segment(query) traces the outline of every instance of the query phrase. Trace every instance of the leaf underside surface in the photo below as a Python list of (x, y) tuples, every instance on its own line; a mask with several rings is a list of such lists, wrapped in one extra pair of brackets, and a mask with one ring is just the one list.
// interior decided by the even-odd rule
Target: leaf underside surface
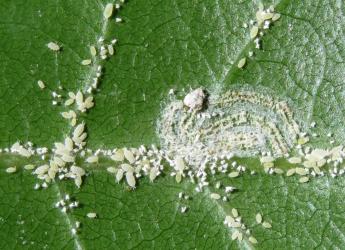
[[(95, 95), (95, 107), (84, 117), (88, 130), (88, 147), (93, 149), (159, 144), (156, 132), (156, 123), (170, 88), (181, 91), (201, 86), (209, 89), (218, 86), (226, 90), (234, 85), (250, 85), (256, 88), (269, 88), (280, 97), (290, 100), (296, 113), (301, 117), (300, 126), (306, 129), (313, 120), (318, 126), (312, 131), (321, 135), (313, 140), (313, 146), (324, 147), (328, 142), (327, 133), (332, 132), (338, 145), (344, 140), (344, 101), (345, 9), (342, 1), (264, 1), (265, 6), (273, 5), (282, 16), (262, 38), (262, 50), (255, 50), (247, 28), (242, 26), (254, 18), (258, 7), (254, 1), (200, 1), (196, 0), (150, 1), (139, 0), (126, 2), (119, 14), (125, 22), (117, 24), (112, 20), (104, 29), (103, 10), (106, 1), (5, 1), (0, 2), (0, 148), (8, 147), (17, 141), (31, 141), (40, 146), (51, 148), (55, 141), (61, 141), (70, 130), (70, 126), (59, 113), (65, 111), (63, 106), (53, 106), (50, 92), (37, 88), (37, 80), (43, 80), (51, 91), (61, 86), (68, 91), (76, 91), (90, 79), (88, 67), (79, 65), (82, 60), (90, 57), (88, 46), (94, 44), (101, 35), (110, 40), (116, 37), (119, 41), (115, 55), (104, 63), (104, 73), (99, 90)], [(195, 192), (195, 185), (186, 179), (179, 184), (168, 174), (159, 177), (152, 183), (146, 178), (141, 178), (135, 192), (122, 183), (118, 184), (102, 165), (91, 169), (81, 188), (77, 189), (73, 182), (57, 181), (44, 190), (33, 190), (36, 178), (24, 170), (10, 175), (4, 170), (11, 165), (24, 166), (29, 160), (3, 153), (0, 157), (0, 249), (248, 249), (341, 249), (345, 244), (345, 219), (344, 178), (319, 177), (301, 186), (297, 177), (272, 176), (259, 171), (255, 176), (247, 174), (233, 179), (219, 175), (213, 177), (212, 183), (218, 181), (237, 188), (227, 203), (210, 199), (211, 186), (200, 193)], [(244, 222), (259, 243), (254, 245), (247, 241), (231, 241), (231, 230), (223, 225), (225, 215), (230, 214), (232, 208), (237, 208)], [(53, 205), (66, 194), (81, 202), (81, 207), (65, 214)], [(255, 222), (255, 215), (260, 212), (273, 226), (266, 230)], [(243, 70), (237, 68), (237, 62), (251, 50), (255, 52)], [(62, 46), (62, 52), (52, 53), (45, 45), (53, 40)], [(247, 159), (242, 162), (250, 169), (260, 168), (258, 161)], [(76, 220), (81, 222), (81, 232), (74, 236), (71, 231)], [(179, 191), (188, 194), (191, 198), (185, 201), (178, 198)], [(96, 212), (98, 217), (94, 219), (86, 218), (87, 212)], [(188, 206), (187, 213), (181, 213), (181, 206)]]

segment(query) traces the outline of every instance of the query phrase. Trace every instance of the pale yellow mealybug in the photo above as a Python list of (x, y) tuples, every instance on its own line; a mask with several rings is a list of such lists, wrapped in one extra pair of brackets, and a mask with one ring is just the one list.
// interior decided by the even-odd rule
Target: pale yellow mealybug
[(113, 10), (113, 5), (112, 3), (108, 3), (108, 5), (107, 3), (104, 9), (103, 16), (107, 19), (108, 19), (112, 16)]
[(262, 222), (262, 216), (259, 212), (257, 215), (256, 213), (256, 222), (259, 224), (263, 223)]
[(276, 174), (282, 174), (285, 172), (283, 170), (279, 168), (275, 168), (274, 171)]
[(240, 222), (236, 221), (232, 222), (230, 226), (236, 228), (240, 228), (242, 226)]
[(288, 170), (286, 174), (286, 176), (291, 176), (295, 174), (296, 170), (295, 168), (292, 168)]
[(309, 177), (305, 176), (303, 178), (302, 176), (299, 180), (300, 183), (305, 183), (309, 181)]
[(267, 13), (263, 13), (262, 17), (264, 20), (268, 20), (272, 18), (274, 15), (274, 13), (268, 12)]
[(248, 239), (251, 243), (256, 244), (259, 242), (256, 240), (257, 239), (252, 236), (251, 235)]
[(70, 171), (75, 174), (80, 176), (84, 176), (85, 174), (85, 170), (83, 168), (73, 165), (72, 167), (71, 165)]
[(10, 167), (6, 169), (6, 172), (9, 173), (15, 173), (17, 169), (16, 169), (15, 165), (14, 167)]
[(98, 156), (92, 155), (94, 156), (89, 156), (86, 160), (87, 163), (97, 163), (98, 161)]
[(221, 196), (219, 194), (215, 193), (211, 193), (210, 195), (211, 199), (213, 199), (217, 200), (221, 198)]
[(134, 164), (135, 160), (134, 156), (132, 152), (126, 148), (122, 151), (124, 152), (124, 156), (128, 161), (128, 162), (132, 164), (133, 162)]
[(292, 157), (288, 159), (288, 162), (292, 164), (300, 164), (302, 161), (301, 157)]
[(238, 217), (238, 212), (236, 208), (233, 208), (232, 210), (232, 214), (235, 218)]
[(252, 39), (256, 37), (258, 33), (259, 29), (258, 26), (253, 26), (250, 31), (250, 38)]
[(236, 172), (231, 172), (228, 176), (231, 178), (235, 178), (239, 176), (239, 172), (235, 171)]
[(59, 51), (60, 50), (60, 46), (56, 43), (52, 42), (49, 42), (47, 45), (47, 47), (51, 50), (55, 51)]
[(239, 59), (241, 60), (239, 61), (237, 66), (239, 67), (237, 68), (243, 68), (246, 63), (246, 58), (241, 58), (243, 59)]
[(86, 60), (82, 60), (81, 64), (87, 66), (85, 65), (90, 65), (92, 61), (91, 59), (84, 59)]
[(84, 131), (85, 127), (85, 123), (83, 123), (79, 124), (74, 130), (73, 133), (73, 137), (79, 137)]
[(135, 188), (136, 181), (134, 176), (132, 172), (126, 172), (126, 180), (128, 184), (130, 187)]
[(37, 83), (40, 88), (43, 89), (45, 88), (45, 85), (42, 80), (38, 80), (38, 82)]
[(82, 179), (81, 176), (76, 176), (74, 180), (75, 184), (79, 189), (82, 183)]
[(309, 172), (303, 168), (299, 167), (298, 166), (295, 170), (298, 175), (302, 175), (302, 176), (307, 174)]
[(123, 161), (124, 159), (124, 153), (122, 149), (120, 149), (116, 150), (116, 151), (113, 155), (112, 154), (110, 158), (115, 161)]
[(74, 103), (74, 99), (70, 98), (66, 100), (64, 104), (65, 106), (69, 106), (73, 104)]
[(281, 16), (281, 14), (277, 13), (275, 13), (272, 18), (272, 21), (277, 21)]
[(31, 170), (35, 168), (36, 167), (32, 164), (27, 164), (29, 165), (25, 165), (24, 168), (26, 170)]
[(309, 143), (309, 137), (302, 137), (298, 139), (297, 142), (299, 145), (303, 145), (307, 143), (308, 141)]
[(228, 224), (230, 224), (236, 221), (234, 219), (232, 216), (228, 215), (225, 217), (225, 222)]
[(97, 217), (97, 214), (94, 212), (89, 212), (88, 214), (87, 212), (87, 217), (93, 219)]
[(113, 44), (112, 46), (111, 44), (107, 46), (109, 54), (110, 55), (114, 55), (114, 51)]
[(240, 241), (240, 243), (243, 239), (243, 235), (244, 234), (240, 233), (238, 235), (238, 241)]
[(128, 172), (132, 172), (133, 174), (134, 170), (134, 169), (130, 164), (124, 163), (119, 166), (121, 167), (123, 171)]
[(124, 171), (122, 169), (118, 169), (116, 175), (116, 181), (119, 182), (120, 182), (123, 177)]
[(116, 168), (114, 167), (108, 167), (107, 170), (108, 172), (113, 174), (117, 172)]
[(238, 236), (239, 232), (240, 231), (236, 230), (232, 233), (231, 239), (234, 240), (236, 240)]
[(179, 172), (177, 172), (175, 178), (176, 182), (179, 183), (181, 182), (182, 178), (182, 174)]
[(271, 228), (272, 226), (270, 223), (265, 221), (265, 222), (262, 223), (262, 226), (265, 228)]
[(96, 56), (97, 55), (97, 51), (95, 47), (96, 46), (91, 45), (93, 46), (90, 46), (90, 52), (92, 56)]

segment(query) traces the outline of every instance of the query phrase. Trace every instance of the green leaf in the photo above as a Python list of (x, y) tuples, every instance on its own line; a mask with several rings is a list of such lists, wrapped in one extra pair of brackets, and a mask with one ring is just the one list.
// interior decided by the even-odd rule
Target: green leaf
[[(18, 140), (52, 148), (54, 142), (62, 140), (72, 129), (59, 113), (66, 110), (63, 105), (53, 106), (51, 92), (61, 86), (65, 97), (68, 91), (75, 91), (84, 87), (91, 77), (90, 68), (79, 63), (90, 56), (88, 46), (96, 43), (100, 35), (109, 40), (118, 38), (115, 56), (104, 62), (104, 72), (99, 90), (95, 95), (96, 106), (80, 118), (86, 121), (89, 136), (88, 147), (94, 149), (159, 144), (159, 139), (156, 134), (156, 123), (171, 87), (179, 92), (201, 86), (210, 89), (228, 89), (234, 85), (250, 85), (254, 88), (267, 88), (280, 97), (291, 100), (294, 110), (299, 114), (301, 127), (308, 132), (320, 135), (312, 139), (311, 146), (330, 147), (327, 133), (333, 132), (336, 146), (344, 140), (344, 72), (343, 68), (344, 48), (344, 7), (341, 1), (264, 1), (265, 7), (273, 4), (282, 16), (262, 37), (262, 50), (255, 50), (247, 28), (242, 25), (255, 18), (258, 5), (252, 1), (154, 1), (134, 0), (126, 2), (119, 14), (125, 21), (117, 24), (112, 18), (107, 24), (103, 18), (103, 8), (106, 2), (78, 1), (14, 1), (4, 0), (0, 5), (0, 144), (5, 149)], [(45, 189), (34, 190), (37, 179), (21, 167), (25, 164), (43, 162), (37, 158), (25, 159), (4, 152), (0, 157), (0, 249), (42, 248), (63, 249), (251, 249), (304, 249), (319, 248), (326, 249), (341, 248), (345, 243), (345, 202), (343, 198), (344, 178), (319, 177), (300, 185), (298, 178), (264, 174), (257, 159), (242, 159), (241, 164), (258, 172), (255, 176), (247, 173), (235, 179), (216, 174), (201, 194), (195, 191), (196, 185), (185, 179), (178, 185), (168, 171), (151, 183), (147, 177), (141, 178), (136, 190), (132, 191), (122, 182), (118, 184), (113, 176), (106, 172), (109, 162), (103, 161), (95, 167), (85, 166), (89, 173), (80, 190), (70, 181), (56, 181)], [(257, 246), (250, 243), (247, 237), (241, 242), (231, 240), (232, 231), (223, 224), (225, 216), (231, 213), (231, 208), (237, 208), (244, 223), (258, 242)], [(228, 202), (210, 199), (210, 192), (221, 192), (213, 187), (217, 181), (236, 187), (237, 191), (231, 194)], [(66, 193), (80, 202), (80, 207), (65, 214), (54, 206)], [(265, 229), (254, 221), (257, 213), (272, 224), (272, 229)], [(247, 58), (247, 66), (239, 70), (236, 63), (253, 50), (256, 55)], [(51, 52), (46, 45), (53, 40), (63, 47), (60, 53)], [(81, 228), (75, 236), (71, 231), (77, 221), (81, 221)], [(18, 171), (13, 174), (6, 173), (5, 168), (17, 165)], [(36, 84), (41, 78), (48, 88), (41, 90)], [(97, 218), (92, 219), (85, 217), (88, 212), (97, 212)], [(180, 191), (190, 196), (188, 200), (177, 198)], [(312, 121), (318, 122), (316, 129), (308, 129)], [(280, 163), (283, 170), (289, 167), (286, 163)], [(188, 208), (184, 214), (180, 211), (184, 205)]]

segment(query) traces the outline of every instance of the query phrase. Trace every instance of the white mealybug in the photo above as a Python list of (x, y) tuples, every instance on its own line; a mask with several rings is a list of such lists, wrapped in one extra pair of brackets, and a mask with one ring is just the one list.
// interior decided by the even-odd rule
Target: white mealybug
[(187, 207), (186, 206), (182, 206), (184, 207), (181, 207), (181, 213), (185, 213), (187, 211)]
[(45, 85), (43, 81), (42, 80), (38, 80), (37, 83), (40, 88), (43, 89), (45, 88)]
[(240, 69), (244, 67), (246, 63), (246, 58), (245, 57), (241, 59), (240, 58), (240, 62), (239, 60), (237, 67), (238, 65), (238, 69), (239, 67)]
[(60, 47), (57, 43), (53, 42), (49, 42), (47, 45), (48, 48), (53, 51), (59, 51), (60, 49)]
[(81, 64), (87, 66), (85, 65), (90, 65), (92, 61), (91, 59), (84, 59), (86, 60), (82, 60)]
[(87, 212), (87, 217), (93, 219), (97, 217), (97, 214), (94, 212), (89, 212), (88, 214)]
[(7, 173), (15, 173), (17, 170), (17, 168), (15, 167), (8, 167), (6, 170)]
[(108, 19), (112, 16), (113, 12), (113, 7), (114, 7), (112, 3), (107, 3), (109, 4), (105, 4), (107, 5), (105, 6), (103, 14), (104, 18)]
[(193, 110), (198, 110), (202, 109), (203, 106), (205, 101), (206, 96), (203, 89), (201, 88), (197, 88), (189, 93), (185, 96), (183, 101), (184, 105), (188, 107)]
[(118, 17), (116, 17), (115, 20), (115, 22), (119, 23), (122, 22), (122, 18)]
[(236, 188), (231, 186), (227, 186), (226, 185), (225, 190), (226, 193), (233, 192)]

